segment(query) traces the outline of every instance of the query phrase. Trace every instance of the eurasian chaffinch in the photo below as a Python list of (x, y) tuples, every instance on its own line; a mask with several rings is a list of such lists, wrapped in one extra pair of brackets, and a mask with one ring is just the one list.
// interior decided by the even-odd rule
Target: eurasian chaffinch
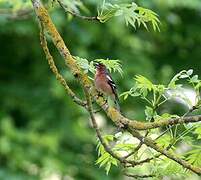
[(115, 104), (117, 109), (120, 111), (119, 101), (117, 93), (117, 89), (115, 84), (106, 67), (106, 66), (99, 62), (95, 62), (94, 64), (96, 69), (96, 72), (94, 80), (96, 89), (100, 92), (109, 97), (113, 100)]

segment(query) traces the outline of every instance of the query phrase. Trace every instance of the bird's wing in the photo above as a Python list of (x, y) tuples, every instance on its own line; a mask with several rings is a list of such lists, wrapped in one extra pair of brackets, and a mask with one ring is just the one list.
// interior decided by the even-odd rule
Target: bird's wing
[(114, 81), (108, 72), (107, 71), (106, 76), (108, 83), (110, 86), (112, 90), (115, 95), (115, 96), (118, 101), (117, 89), (116, 85)]

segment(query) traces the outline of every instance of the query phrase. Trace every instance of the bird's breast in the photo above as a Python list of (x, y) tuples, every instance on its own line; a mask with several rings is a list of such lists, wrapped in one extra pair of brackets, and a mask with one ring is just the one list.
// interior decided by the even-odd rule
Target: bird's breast
[(95, 85), (98, 91), (99, 91), (107, 95), (111, 95), (112, 94), (112, 90), (110, 85), (108, 83), (107, 79), (104, 75), (98, 74), (96, 74), (95, 79)]

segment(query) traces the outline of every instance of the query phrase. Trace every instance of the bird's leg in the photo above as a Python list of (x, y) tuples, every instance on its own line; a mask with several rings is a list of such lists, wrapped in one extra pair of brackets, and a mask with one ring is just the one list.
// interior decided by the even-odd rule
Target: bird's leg
[[(101, 108), (98, 109), (94, 111), (93, 112), (93, 113), (97, 113), (101, 111), (103, 109)], [(103, 104), (100, 106), (102, 107), (106, 105), (107, 104), (107, 100), (105, 100)]]
[[(104, 98), (104, 94), (102, 92), (98, 91), (97, 98), (101, 97)], [(104, 104), (101, 106), (103, 106), (108, 102), (107, 99), (104, 99)]]
[(98, 97), (104, 97), (104, 94), (102, 92), (98, 91)]
[[(103, 98), (104, 98), (104, 94), (102, 92), (98, 91), (97, 90), (98, 93), (96, 98), (102, 97)], [(93, 113), (97, 113), (101, 111), (103, 109), (101, 108), (100, 108), (96, 110), (95, 109)], [(103, 106), (106, 104), (107, 104), (107, 100), (105, 98), (104, 101), (103, 105), (100, 105)], [(95, 103), (95, 101), (91, 102), (94, 103)]]
[[(103, 98), (104, 97), (103, 93), (102, 93), (99, 91), (97, 91), (96, 99), (99, 99), (97, 98), (102, 97)], [(96, 103), (95, 102), (95, 100), (93, 100), (92, 104)]]

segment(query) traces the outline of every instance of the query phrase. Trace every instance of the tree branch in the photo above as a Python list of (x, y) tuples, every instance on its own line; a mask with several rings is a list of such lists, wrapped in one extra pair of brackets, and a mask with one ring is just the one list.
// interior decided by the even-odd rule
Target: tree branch
[[(137, 152), (139, 151), (139, 150), (142, 146), (144, 142), (142, 141), (140, 141), (138, 145), (134, 150), (124, 157), (124, 159), (126, 159), (133, 155)], [(144, 137), (146, 137), (148, 135), (149, 131), (147, 131)]]
[(93, 16), (89, 17), (90, 16), (84, 16), (76, 13), (70, 10), (69, 9), (61, 0), (57, 0), (57, 1), (62, 8), (63, 8), (65, 12), (71, 14), (72, 16), (80, 18), (84, 20), (93, 21), (99, 21), (100, 23), (100, 21), (97, 16)]
[(120, 112), (115, 109), (111, 107), (107, 109), (106, 112), (108, 116), (115, 124), (119, 124), (119, 123), (126, 127), (129, 127), (138, 130), (144, 130), (153, 129), (169, 125), (172, 125), (192, 123), (200, 122), (201, 120), (201, 115), (192, 116), (175, 118), (171, 119), (160, 120), (155, 122), (141, 122), (137, 120), (131, 120), (123, 116)]
[(85, 107), (86, 109), (86, 102), (85, 102), (78, 98), (75, 94), (70, 88), (67, 84), (67, 83), (64, 78), (59, 72), (55, 64), (52, 56), (49, 51), (47, 43), (45, 36), (43, 25), (41, 23), (41, 28), (40, 37), (41, 45), (46, 56), (46, 58), (48, 61), (48, 63), (52, 72), (55, 74), (56, 78), (64, 88), (69, 96), (71, 97), (73, 101), (79, 105)]

